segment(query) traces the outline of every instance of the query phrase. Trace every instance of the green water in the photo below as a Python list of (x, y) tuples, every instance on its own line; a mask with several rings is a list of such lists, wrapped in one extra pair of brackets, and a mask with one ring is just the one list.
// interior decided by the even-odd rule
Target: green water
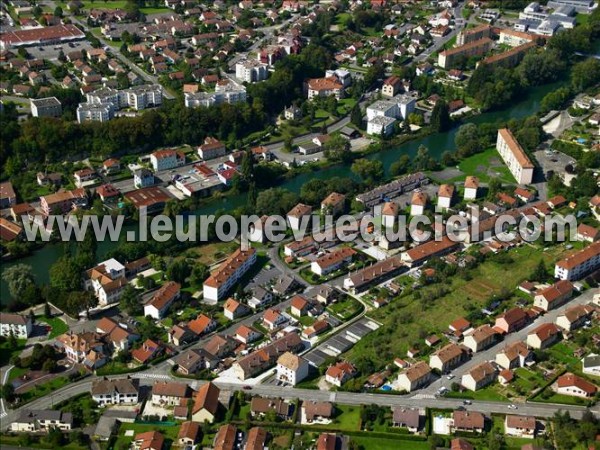
[[(454, 150), (454, 139), (457, 127), (445, 133), (433, 134), (420, 139), (408, 142), (397, 147), (369, 155), (368, 159), (377, 159), (383, 162), (386, 169), (403, 154), (415, 155), (419, 146), (423, 145), (428, 148), (432, 156), (439, 157), (445, 150)], [(549, 92), (559, 87), (561, 82), (531, 89), (527, 97), (504, 110), (486, 113), (471, 118), (467, 122), (480, 123), (492, 123), (513, 118), (522, 118), (535, 113), (539, 108), (541, 99)], [(38, 283), (47, 283), (49, 278), (48, 273), (51, 266), (61, 255), (63, 250), (61, 244), (49, 244), (27, 257), (1, 264), (0, 272), (14, 264), (21, 263), (31, 265), (37, 278)], [(354, 177), (349, 165), (338, 165), (315, 172), (302, 174), (284, 183), (280, 186), (297, 193), (305, 182), (311, 179), (326, 179), (337, 176), (342, 177)], [(212, 202), (195, 212), (198, 216), (211, 214), (220, 209), (227, 210), (234, 209), (244, 204), (246, 200), (246, 195), (237, 195)], [(99, 242), (97, 255), (101, 258), (114, 248), (117, 243), (111, 242)], [(6, 304), (11, 300), (6, 283), (1, 280), (0, 285), (0, 304)], [(134, 229), (134, 224), (125, 229)]]

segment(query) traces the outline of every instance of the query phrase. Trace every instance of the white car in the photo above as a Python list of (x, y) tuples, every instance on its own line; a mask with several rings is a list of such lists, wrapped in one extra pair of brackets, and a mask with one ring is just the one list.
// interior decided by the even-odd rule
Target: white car
[(453, 380), (451, 379), (455, 378), (455, 375), (454, 374), (450, 374), (445, 377), (449, 380)]
[(518, 409), (516, 405), (512, 404), (507, 406), (509, 407), (507, 408), (514, 410)]

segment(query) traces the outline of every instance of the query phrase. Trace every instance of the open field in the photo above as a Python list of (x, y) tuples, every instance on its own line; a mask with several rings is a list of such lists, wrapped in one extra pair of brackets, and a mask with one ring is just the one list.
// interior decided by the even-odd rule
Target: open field
[(36, 319), (39, 322), (47, 323), (51, 327), (51, 331), (47, 339), (52, 339), (57, 337), (65, 333), (69, 330), (68, 325), (64, 321), (59, 318), (55, 317), (54, 318), (50, 318), (43, 316), (45, 317), (40, 317)]

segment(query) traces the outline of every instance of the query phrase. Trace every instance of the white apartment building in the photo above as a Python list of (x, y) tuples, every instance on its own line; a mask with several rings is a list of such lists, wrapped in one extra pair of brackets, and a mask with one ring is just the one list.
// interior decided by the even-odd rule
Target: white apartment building
[(256, 250), (252, 248), (245, 250), (238, 249), (216, 270), (205, 281), (203, 285), (203, 294), (205, 299), (216, 302), (222, 299), (225, 295), (234, 285), (248, 270), (256, 261)]
[(90, 269), (86, 272), (87, 278), (84, 284), (85, 290), (92, 290), (97, 298), (99, 306), (104, 306), (118, 302), (127, 283), (125, 276), (125, 268), (120, 262), (113, 258), (99, 264), (95, 267)]
[(381, 135), (388, 136), (393, 133), (395, 124), (397, 122), (395, 118), (383, 116), (377, 116), (367, 122), (367, 134), (374, 135)]
[(22, 339), (28, 338), (32, 330), (32, 323), (30, 317), (18, 314), (0, 313), (0, 336), (8, 337), (12, 333), (15, 338)]
[(30, 103), (31, 113), (33, 117), (60, 117), (62, 114), (62, 109), (60, 101), (55, 97), (46, 97), (48, 98), (34, 99), (30, 99)]
[(197, 93), (185, 93), (184, 100), (185, 106), (193, 108), (198, 107), (209, 107), (225, 103), (232, 104), (238, 103), (246, 101), (246, 87), (229, 82), (224, 84), (217, 83), (214, 93), (201, 92)]
[(381, 116), (393, 118), (397, 118), (400, 114), (399, 110), (398, 103), (392, 100), (379, 100), (367, 107), (366, 112), (368, 121)]
[(100, 104), (80, 103), (78, 107), (76, 112), (78, 123), (82, 123), (88, 121), (94, 121), (105, 122), (111, 120), (114, 116), (114, 106), (111, 104)]
[(62, 431), (67, 431), (72, 429), (73, 423), (73, 418), (71, 413), (52, 410), (22, 410), (18, 419), (14, 422), (10, 424), (10, 430), (14, 432), (31, 432), (48, 431), (52, 428), (57, 428)]
[(309, 372), (309, 362), (301, 356), (296, 355), (290, 352), (286, 352), (277, 359), (276, 376), (277, 380), (290, 385), (294, 386), (308, 376)]
[(496, 148), (507, 166), (519, 184), (530, 184), (532, 181), (534, 168), (533, 164), (523, 149), (517, 141), (509, 129), (499, 129), (498, 134)]
[(577, 253), (571, 256), (559, 261), (555, 265), (555, 277), (562, 280), (575, 281), (582, 278), (600, 267), (600, 241), (593, 243)]
[(243, 82), (252, 83), (262, 81), (268, 78), (268, 65), (256, 60), (252, 60), (246, 59), (236, 63), (236, 78)]
[(173, 150), (167, 149), (163, 149), (155, 152), (150, 155), (150, 161), (152, 165), (155, 172), (172, 169), (181, 166), (185, 164), (185, 155), (181, 152)]

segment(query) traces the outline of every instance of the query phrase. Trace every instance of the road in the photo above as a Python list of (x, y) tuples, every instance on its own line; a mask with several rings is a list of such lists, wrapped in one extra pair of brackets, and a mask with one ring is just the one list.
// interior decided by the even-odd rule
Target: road
[(592, 289), (585, 292), (581, 295), (571, 300), (561, 307), (551, 311), (539, 317), (533, 322), (519, 331), (508, 334), (503, 341), (481, 352), (474, 353), (472, 359), (455, 369), (451, 373), (456, 376), (450, 381), (444, 375), (419, 393), (432, 395), (442, 386), (450, 389), (452, 383), (456, 382), (460, 383), (462, 376), (478, 365), (486, 361), (495, 360), (495, 355), (506, 346), (516, 342), (526, 340), (528, 334), (541, 324), (554, 322), (559, 315), (563, 313), (565, 309), (570, 307), (589, 303), (593, 300), (593, 296), (596, 291)]
[[(341, 404), (354, 405), (365, 405), (376, 404), (381, 406), (398, 407), (409, 407), (447, 409), (453, 409), (463, 406), (461, 399), (429, 398), (424, 398), (395, 395), (342, 392), (335, 392), (266, 385), (257, 385), (247, 392), (257, 395), (269, 397), (277, 397), (290, 400), (301, 399), (305, 401), (328, 401)], [(48, 409), (61, 402), (73, 397), (90, 391), (92, 386), (92, 379), (87, 379), (69, 385), (56, 391), (50, 395), (33, 401), (21, 408), (11, 411), (0, 420), (0, 425), (3, 430), (17, 419), (22, 410), (31, 409)], [(559, 405), (543, 403), (538, 404), (528, 403), (519, 405), (518, 410), (514, 413), (530, 415), (542, 418), (552, 417), (558, 409), (569, 412), (573, 418), (580, 418), (586, 408), (577, 406)], [(507, 403), (474, 400), (472, 405), (467, 409), (483, 412), (487, 414), (495, 413), (504, 414), (512, 411), (507, 409)], [(140, 379), (140, 384), (144, 386), (151, 386), (156, 380), (135, 372), (131, 377)], [(235, 391), (243, 389), (241, 384), (215, 382), (221, 389)], [(186, 383), (196, 389), (207, 381), (203, 381), (176, 379), (177, 381)], [(597, 405), (591, 411), (598, 416), (600, 411)]]
[(448, 42), (453, 38), (466, 26), (467, 22), (462, 17), (462, 15), (464, 4), (462, 3), (454, 9), (453, 14), (455, 18), (455, 26), (450, 33), (443, 37), (434, 40), (434, 44), (426, 49), (424, 52), (418, 55), (413, 60), (418, 63), (422, 62), (428, 58), (434, 53), (438, 51)]

